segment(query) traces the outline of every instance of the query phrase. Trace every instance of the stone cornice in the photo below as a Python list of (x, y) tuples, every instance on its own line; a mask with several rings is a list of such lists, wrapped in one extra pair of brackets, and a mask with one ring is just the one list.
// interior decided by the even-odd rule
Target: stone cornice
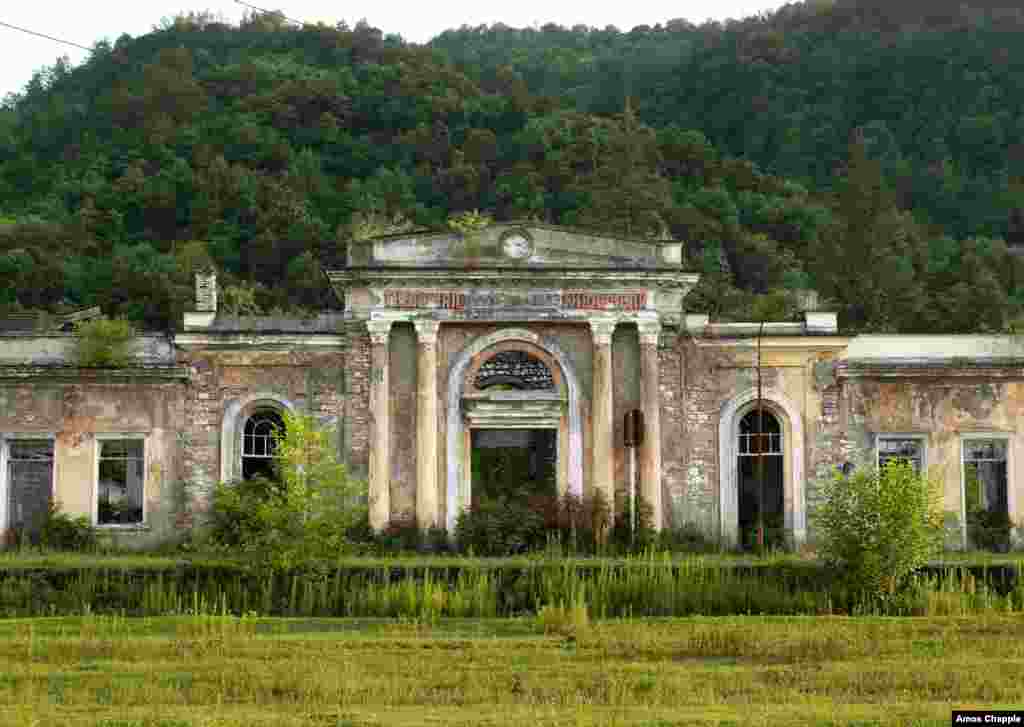
[(836, 370), (837, 379), (903, 379), (907, 378), (930, 379), (940, 378), (947, 379), (1024, 379), (1024, 359), (996, 359), (967, 361), (954, 359), (944, 361), (884, 360), (875, 360), (841, 361)]
[(266, 349), (304, 347), (317, 348), (341, 348), (347, 343), (346, 335), (321, 333), (299, 334), (287, 334), (220, 332), (211, 331), (203, 333), (184, 333), (176, 335), (174, 339), (175, 346), (183, 349), (196, 348), (268, 348)]
[(131, 384), (139, 382), (160, 383), (186, 381), (190, 379), (189, 367), (173, 365), (135, 366), (119, 368), (96, 368), (65, 365), (0, 365), (0, 382), (9, 383), (44, 381), (67, 383)]
[(698, 273), (685, 273), (669, 268), (610, 270), (606, 268), (585, 270), (577, 269), (558, 270), (516, 267), (512, 268), (462, 269), (438, 268), (434, 269), (420, 268), (353, 268), (328, 272), (331, 284), (342, 287), (429, 287), (450, 289), (480, 287), (509, 288), (560, 288), (585, 286), (590, 287), (600, 286), (611, 289), (640, 286), (662, 288), (688, 288), (696, 285), (700, 277)]

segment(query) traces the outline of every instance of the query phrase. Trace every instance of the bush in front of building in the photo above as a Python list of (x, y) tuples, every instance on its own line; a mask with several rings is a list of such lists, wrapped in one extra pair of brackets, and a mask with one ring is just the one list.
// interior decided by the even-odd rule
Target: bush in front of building
[(77, 364), (83, 367), (119, 367), (127, 365), (131, 359), (130, 344), (135, 332), (130, 323), (124, 319), (106, 319), (102, 318), (83, 322), (77, 325), (75, 331), (77, 335), (74, 351), (74, 357)]
[(822, 488), (823, 501), (817, 512), (817, 523), (821, 533), (819, 555), (827, 565), (834, 568), (852, 591), (861, 595), (861, 602), (890, 599), (906, 588), (913, 574), (941, 552), (943, 533), (943, 516), (940, 505), (940, 483), (926, 474), (918, 473), (907, 460), (895, 459), (878, 468), (861, 468), (846, 476), (838, 472)]
[(86, 516), (72, 516), (62, 511), (60, 503), (55, 501), (50, 503), (39, 533), (39, 544), (42, 548), (50, 550), (75, 551), (91, 551), (96, 549), (98, 545), (98, 539), (96, 530)]
[(312, 416), (283, 414), (284, 431), (276, 433), (275, 478), (258, 478), (232, 483), (221, 483), (215, 488), (209, 522), (209, 536), (214, 546), (235, 553), (245, 553), (274, 568), (290, 568), (305, 562), (332, 559), (358, 549), (353, 535), (366, 520), (366, 483), (349, 477), (344, 465), (338, 462), (333, 429), (319, 426)]
[(460, 513), (456, 521), (455, 542), (459, 552), (482, 556), (498, 556), (519, 555), (556, 549), (568, 555), (592, 554), (609, 548), (609, 532), (614, 532), (609, 505), (600, 492), (582, 497), (569, 494), (559, 497), (511, 491), (495, 497), (482, 497), (469, 508)]

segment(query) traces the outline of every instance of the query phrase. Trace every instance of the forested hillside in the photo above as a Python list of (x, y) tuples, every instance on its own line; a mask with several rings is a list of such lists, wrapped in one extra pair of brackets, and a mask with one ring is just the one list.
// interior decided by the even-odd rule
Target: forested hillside
[[(790, 315), (796, 290), (815, 287), (841, 312), (841, 325), (852, 331), (987, 331), (1003, 329), (1024, 302), (1024, 264), (1006, 250), (1018, 202), (1015, 151), (1021, 142), (1024, 64), (1015, 18), (965, 31), (962, 17), (922, 21), (914, 31), (896, 17), (890, 36), (869, 30), (884, 13), (795, 5), (767, 18), (697, 28), (681, 22), (629, 31), (545, 28), (521, 31), (501, 27), (450, 31), (423, 48), (368, 27), (291, 26), (265, 13), (229, 27), (204, 15), (182, 16), (139, 38), (122, 37), (73, 70), (59, 62), (0, 107), (0, 311), (58, 310), (92, 304), (156, 328), (173, 327), (191, 298), (191, 274), (210, 261), (225, 273), (227, 305), (242, 313), (330, 305), (320, 270), (366, 236), (419, 227), (441, 228), (452, 215), (478, 209), (500, 219), (530, 218), (638, 237), (685, 239), (689, 266), (705, 276), (687, 305), (720, 318)], [(1002, 66), (984, 71), (996, 37), (1003, 38)], [(916, 65), (879, 60), (900, 50), (920, 57)], [(918, 123), (935, 124), (935, 141), (921, 141)], [(948, 50), (958, 37), (971, 53)]]

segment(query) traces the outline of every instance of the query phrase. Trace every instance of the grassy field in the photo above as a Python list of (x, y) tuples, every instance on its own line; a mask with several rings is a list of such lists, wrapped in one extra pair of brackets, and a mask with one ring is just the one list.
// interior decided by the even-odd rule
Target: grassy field
[(0, 725), (109, 727), (240, 727), (244, 725), (627, 725), (948, 725), (952, 707), (1024, 707), (1024, 617), (990, 614), (965, 618), (740, 617), (590, 622), (583, 610), (547, 608), (534, 618), (484, 620), (455, 619), (426, 624), (408, 620), (274, 619), (196, 616), (127, 619), (113, 616), (0, 620)]

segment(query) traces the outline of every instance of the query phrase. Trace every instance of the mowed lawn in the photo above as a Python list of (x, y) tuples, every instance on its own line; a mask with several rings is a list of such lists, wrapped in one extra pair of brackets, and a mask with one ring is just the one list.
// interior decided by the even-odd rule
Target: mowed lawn
[(546, 628), (537, 618), (421, 623), (338, 619), (310, 620), (203, 617), (130, 618), (96, 617), (17, 619), (0, 621), (0, 725), (82, 725), (112, 727), (180, 727), (262, 725), (649, 725), (701, 724), (770, 725), (948, 725), (953, 707), (1024, 708), (1024, 617), (861, 619), (839, 617), (640, 620), (576, 624), (549, 618)]

